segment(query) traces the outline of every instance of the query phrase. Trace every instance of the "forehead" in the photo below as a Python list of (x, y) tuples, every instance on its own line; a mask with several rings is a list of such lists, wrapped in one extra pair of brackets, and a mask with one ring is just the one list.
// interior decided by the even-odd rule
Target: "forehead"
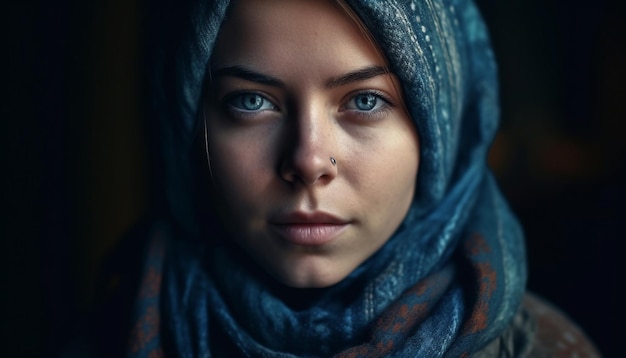
[(212, 64), (219, 67), (237, 65), (249, 66), (273, 72), (278, 72), (288, 66), (293, 67), (312, 66), (316, 68), (334, 68), (338, 70), (348, 70), (358, 67), (377, 65), (384, 66), (386, 61), (356, 22), (335, 1), (325, 0), (241, 0), (235, 2), (219, 33), (212, 60)]

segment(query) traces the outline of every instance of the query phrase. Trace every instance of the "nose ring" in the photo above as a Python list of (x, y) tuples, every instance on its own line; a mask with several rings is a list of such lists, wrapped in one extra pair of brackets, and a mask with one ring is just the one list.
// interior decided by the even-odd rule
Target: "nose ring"
[(334, 166), (336, 166), (337, 163), (335, 158), (331, 156), (330, 159), (331, 164)]

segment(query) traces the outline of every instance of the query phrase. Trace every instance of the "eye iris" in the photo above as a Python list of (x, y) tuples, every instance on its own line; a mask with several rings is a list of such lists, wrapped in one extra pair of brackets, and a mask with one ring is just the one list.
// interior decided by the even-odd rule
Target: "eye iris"
[(367, 111), (371, 110), (376, 106), (377, 98), (375, 95), (369, 94), (358, 95), (355, 101), (358, 109), (361, 110)]
[(257, 110), (261, 108), (263, 104), (263, 99), (261, 96), (254, 94), (247, 94), (249, 95), (244, 95), (241, 100), (242, 100), (243, 107), (247, 110)]

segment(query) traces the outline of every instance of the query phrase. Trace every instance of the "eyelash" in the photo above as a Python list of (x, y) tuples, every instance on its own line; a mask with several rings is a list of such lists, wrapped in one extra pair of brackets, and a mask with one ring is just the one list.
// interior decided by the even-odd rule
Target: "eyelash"
[[(226, 95), (221, 101), (225, 109), (233, 116), (238, 117), (244, 120), (253, 118), (266, 111), (280, 111), (280, 108), (262, 92), (251, 90), (239, 90)], [(384, 115), (390, 108), (395, 106), (395, 102), (387, 95), (384, 92), (375, 90), (358, 91), (350, 95), (347, 101), (339, 108), (339, 112), (343, 113), (347, 112), (351, 115), (353, 115), (367, 119), (376, 119)], [(374, 97), (377, 102), (372, 110), (360, 110), (356, 108), (349, 108), (350, 103), (354, 102), (359, 96), (369, 96)], [(272, 108), (262, 108), (256, 110), (249, 110), (242, 108), (244, 96), (257, 95), (263, 102), (262, 107), (269, 105)], [(235, 101), (240, 101), (239, 106), (234, 104)], [(383, 101), (379, 106), (378, 101)], [(356, 107), (355, 103), (352, 107)]]
[[(233, 114), (244, 117), (255, 116), (265, 111), (277, 111), (279, 110), (278, 106), (263, 93), (257, 91), (241, 90), (230, 93), (221, 100), (225, 109)], [(261, 107), (258, 109), (246, 109), (241, 107), (245, 105), (244, 100), (246, 96), (255, 96), (262, 101)], [(272, 108), (263, 108), (269, 106)], [(234, 102), (240, 102), (237, 104)]]
[[(346, 112), (348, 111), (353, 114), (362, 117), (371, 119), (371, 118), (375, 119), (384, 115), (390, 108), (395, 106), (395, 102), (387, 95), (384, 92), (375, 90), (365, 90), (367, 91), (362, 91), (351, 94), (348, 101), (340, 108), (340, 112)], [(348, 108), (348, 106), (351, 102), (355, 101), (357, 97), (362, 96), (369, 96), (374, 96), (377, 101), (383, 101), (380, 105), (377, 102), (374, 108), (370, 110), (363, 110)]]

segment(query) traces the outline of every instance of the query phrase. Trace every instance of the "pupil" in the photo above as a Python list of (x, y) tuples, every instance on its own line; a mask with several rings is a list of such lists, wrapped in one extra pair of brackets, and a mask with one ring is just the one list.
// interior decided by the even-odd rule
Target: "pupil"
[(247, 110), (255, 110), (259, 109), (262, 105), (262, 99), (260, 96), (256, 95), (247, 95), (245, 99), (244, 104)]
[(370, 94), (366, 94), (368, 95), (363, 95), (358, 99), (357, 103), (357, 107), (361, 110), (371, 110), (375, 105), (376, 101), (376, 97)]

